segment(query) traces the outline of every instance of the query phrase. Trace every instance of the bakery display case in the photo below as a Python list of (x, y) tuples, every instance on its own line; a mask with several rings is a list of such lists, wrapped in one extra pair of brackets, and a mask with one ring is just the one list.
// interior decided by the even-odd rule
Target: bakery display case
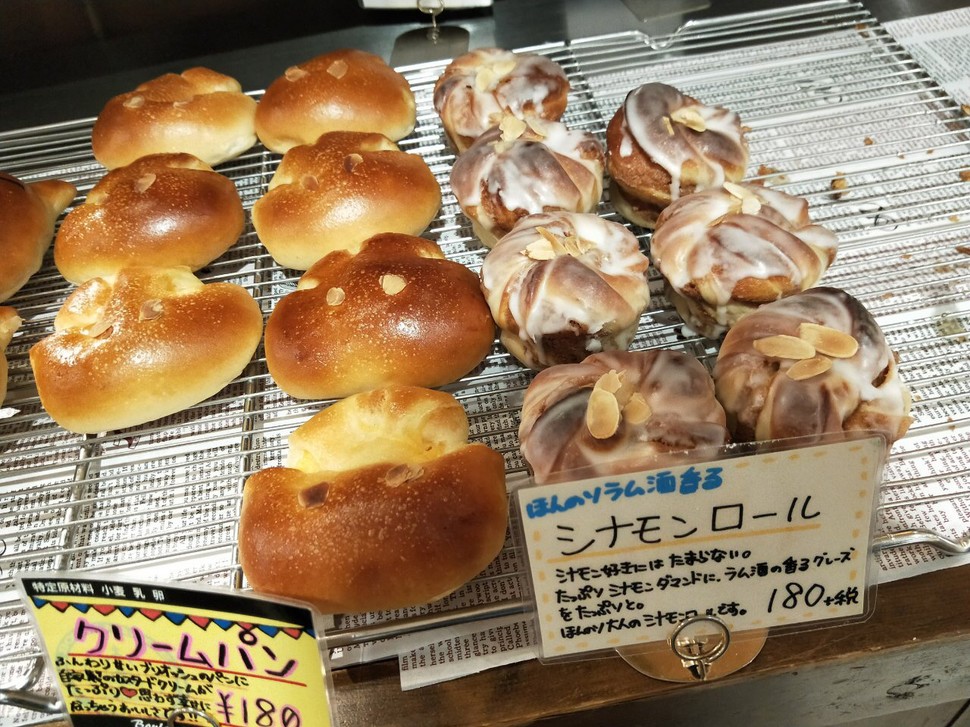
[[(861, 3), (831, 1), (673, 21), (661, 34), (646, 33), (629, 7), (616, 2), (595, 21), (588, 3), (554, 3), (556, 37), (526, 43), (520, 29), (502, 33), (478, 17), (469, 29), (470, 46), (499, 44), (547, 57), (563, 68), (571, 85), (562, 123), (605, 142), (606, 127), (630, 89), (657, 80), (741, 117), (750, 153), (745, 180), (807, 199), (811, 220), (838, 236), (838, 253), (820, 282), (855, 295), (880, 325), (912, 396), (912, 423), (886, 463), (877, 509), (876, 544), (881, 583), (874, 613), (865, 623), (772, 637), (750, 667), (706, 684), (673, 683), (647, 679), (618, 658), (544, 663), (530, 657), (535, 641), (523, 554), (513, 537), (482, 574), (440, 602), (390, 612), (333, 615), (320, 642), (333, 661), (333, 702), (338, 724), (507, 724), (705, 723), (826, 725), (893, 715), (893, 724), (950, 724), (970, 695), (963, 678), (970, 666), (967, 455), (970, 438), (970, 271), (969, 114)], [(295, 399), (278, 388), (270, 375), (263, 342), (243, 372), (214, 397), (161, 419), (113, 431), (77, 435), (57, 425), (41, 405), (28, 351), (51, 332), (54, 316), (74, 287), (59, 274), (49, 250), (41, 270), (9, 301), (23, 321), (6, 348), (10, 379), (0, 418), (0, 722), (37, 725), (62, 718), (33, 629), (13, 580), (18, 574), (62, 572), (247, 591), (237, 539), (243, 485), (253, 473), (285, 462), (289, 434), (334, 400)], [(236, 243), (196, 273), (206, 283), (234, 283), (249, 292), (266, 320), (303, 273), (276, 263), (255, 233), (251, 213), (280, 164), (281, 155), (258, 145), (214, 168), (234, 183), (247, 216)], [(455, 156), (433, 102), (434, 87), (449, 57), (397, 65), (415, 95), (418, 123), (397, 145), (425, 161), (441, 188), (442, 208), (422, 235), (477, 275), (489, 250), (479, 242), (450, 185)], [(471, 439), (500, 452), (512, 488), (529, 478), (518, 437), (523, 397), (533, 375), (496, 339), (477, 368), (445, 388), (467, 412)], [(91, 152), (92, 115), (0, 131), (0, 170), (28, 182), (59, 178), (77, 187), (77, 207), (106, 173)], [(651, 303), (639, 318), (631, 349), (682, 351), (713, 370), (719, 344), (686, 328), (653, 265), (648, 274)], [(338, 31), (313, 46), (302, 43), (251, 51), (269, 78), (243, 89), (257, 103), (272, 78), (294, 63), (348, 43), (348, 34)], [(625, 222), (605, 192), (594, 212), (629, 228), (646, 253), (651, 231)], [(474, 640), (477, 656), (464, 660), (442, 655)], [(384, 27), (376, 51), (391, 58), (392, 36)], [(601, 26), (616, 16), (628, 23), (626, 29)]]

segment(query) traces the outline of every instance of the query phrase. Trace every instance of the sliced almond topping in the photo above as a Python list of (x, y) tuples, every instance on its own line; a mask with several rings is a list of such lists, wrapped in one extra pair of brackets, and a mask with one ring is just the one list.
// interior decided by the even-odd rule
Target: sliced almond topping
[(859, 347), (858, 341), (851, 335), (830, 327), (813, 323), (805, 322), (800, 324), (798, 329), (799, 337), (814, 346), (815, 350), (819, 353), (836, 358), (849, 358), (855, 355)]
[(156, 181), (156, 175), (153, 173), (146, 173), (140, 177), (135, 181), (133, 186), (136, 192), (143, 193)]
[(327, 73), (339, 80), (345, 75), (348, 69), (347, 63), (341, 59), (337, 59), (330, 64), (327, 69)]
[(329, 493), (330, 486), (330, 482), (320, 482), (300, 490), (298, 497), (298, 502), (305, 508), (310, 509), (322, 506), (325, 502)]
[(179, 100), (172, 103), (173, 107), (180, 110), (185, 108), (190, 105), (190, 100)]
[(284, 73), (284, 77), (291, 82), (296, 81), (310, 74), (309, 72), (297, 66), (293, 66), (286, 69)]
[(606, 439), (610, 437), (617, 431), (620, 421), (620, 408), (615, 396), (606, 390), (594, 388), (591, 393), (587, 407), (585, 421), (587, 427), (591, 435), (597, 439)]
[(629, 400), (623, 408), (622, 412), (624, 420), (633, 425), (637, 425), (647, 421), (652, 414), (652, 410), (640, 392), (636, 392), (631, 396)]
[(576, 236), (571, 235), (561, 239), (560, 243), (563, 250), (570, 255), (574, 257), (580, 257), (589, 251), (592, 247), (592, 245)]
[(492, 64), (492, 68), (497, 78), (502, 78), (506, 76), (514, 70), (517, 64), (516, 59), (507, 59), (498, 61)]
[(159, 299), (151, 299), (143, 302), (139, 311), (139, 320), (153, 320), (161, 316), (163, 311), (162, 301)]
[(319, 181), (313, 174), (306, 174), (301, 178), (300, 183), (301, 187), (309, 191), (315, 191), (319, 189)]
[(127, 99), (122, 103), (125, 108), (135, 109), (140, 108), (144, 105), (145, 101), (144, 97), (136, 95)]
[(530, 129), (539, 137), (544, 138), (549, 135), (549, 122), (539, 117), (533, 116), (529, 116), (525, 121), (529, 129)]
[(761, 209), (761, 201), (757, 196), (752, 194), (743, 198), (741, 204), (741, 212), (745, 214), (752, 215), (758, 214)]
[(345, 157), (344, 162), (345, 170), (350, 173), (353, 173), (356, 167), (363, 161), (363, 157), (359, 154), (355, 153), (351, 153)]
[(695, 107), (686, 106), (675, 110), (670, 115), (671, 120), (698, 132), (704, 132), (707, 128), (703, 117)]
[(753, 341), (753, 348), (764, 355), (777, 358), (798, 360), (812, 358), (816, 352), (812, 344), (800, 338), (787, 335), (776, 335), (759, 339)]
[(93, 338), (105, 339), (110, 337), (113, 333), (113, 326), (108, 320), (100, 320), (90, 327), (89, 327), (86, 334)]
[(824, 356), (815, 356), (817, 357), (799, 360), (786, 370), (786, 375), (791, 379), (797, 381), (805, 380), (814, 377), (827, 371), (832, 367), (832, 360)]
[(531, 259), (539, 261), (544, 260), (552, 260), (557, 256), (552, 244), (546, 239), (541, 239), (531, 243), (522, 250), (522, 254)]
[(615, 370), (611, 369), (610, 371), (600, 376), (594, 385), (594, 389), (602, 389), (612, 394), (616, 393), (622, 385), (622, 376)]
[(411, 480), (421, 477), (424, 473), (423, 467), (413, 467), (407, 464), (399, 464), (390, 468), (386, 473), (384, 477), (385, 484), (390, 487), (397, 487)]
[(394, 274), (385, 274), (380, 277), (380, 284), (384, 292), (389, 295), (395, 295), (401, 292), (407, 285), (407, 281), (401, 276)]
[(667, 116), (663, 116), (662, 121), (669, 136), (674, 136), (675, 132), (672, 125), (671, 119)]
[(548, 241), (552, 246), (560, 246), (560, 238), (547, 228), (543, 226), (536, 226), (536, 232)]
[(723, 189), (733, 196), (741, 200), (750, 195), (751, 193), (739, 184), (728, 181), (723, 182)]
[(490, 66), (484, 66), (476, 72), (475, 83), (476, 89), (481, 92), (489, 90), (492, 86), (495, 80), (495, 76), (494, 72)]
[(502, 140), (506, 142), (510, 142), (519, 138), (525, 131), (528, 127), (525, 121), (512, 115), (505, 115), (499, 125), (502, 135)]
[(326, 294), (326, 301), (328, 305), (333, 306), (339, 305), (346, 299), (345, 291), (339, 287), (331, 287)]

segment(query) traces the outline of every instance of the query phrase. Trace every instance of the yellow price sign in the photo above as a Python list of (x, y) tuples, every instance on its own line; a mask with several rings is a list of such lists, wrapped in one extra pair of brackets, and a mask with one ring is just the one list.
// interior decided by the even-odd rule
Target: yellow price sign
[(75, 726), (164, 725), (175, 714), (191, 722), (240, 727), (330, 727), (333, 718), (328, 697), (329, 678), (317, 640), (318, 628), (315, 613), (310, 607), (224, 591), (95, 579), (57, 573), (18, 578), (19, 586), (44, 643), (50, 666), (61, 691), (65, 707)]

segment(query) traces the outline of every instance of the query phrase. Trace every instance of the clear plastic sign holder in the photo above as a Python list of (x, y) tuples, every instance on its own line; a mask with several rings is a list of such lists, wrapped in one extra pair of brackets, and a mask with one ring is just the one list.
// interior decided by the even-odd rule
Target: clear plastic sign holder
[(599, 466), (595, 475), (586, 470), (558, 474), (554, 484), (527, 484), (514, 491), (518, 538), (527, 558), (541, 660), (600, 658), (616, 654), (647, 677), (676, 682), (710, 681), (731, 674), (755, 660), (769, 636), (842, 625), (867, 619), (874, 609), (877, 572), (874, 538), (878, 491), (887, 450), (885, 437), (871, 431), (825, 437), (729, 446), (702, 454), (683, 453), (667, 458), (668, 466), (636, 472), (611, 472), (608, 465)]

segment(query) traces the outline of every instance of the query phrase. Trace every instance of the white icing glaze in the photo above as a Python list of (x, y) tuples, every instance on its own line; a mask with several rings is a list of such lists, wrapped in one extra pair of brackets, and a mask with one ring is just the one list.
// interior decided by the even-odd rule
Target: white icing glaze
[[(519, 437), (523, 454), (539, 484), (578, 476), (617, 473), (639, 468), (670, 466), (689, 452), (705, 447), (713, 452), (728, 441), (724, 411), (715, 398), (713, 382), (707, 371), (695, 358), (671, 350), (634, 351), (613, 351), (591, 356), (580, 363), (554, 366), (540, 372), (530, 385), (524, 397)], [(611, 371), (616, 372), (628, 394), (638, 393), (650, 410), (647, 419), (632, 422), (623, 416), (615, 433), (607, 439), (593, 439), (586, 424), (586, 412), (591, 392), (597, 381)]]
[[(714, 371), (718, 395), (728, 414), (753, 432), (757, 440), (840, 431), (850, 428), (873, 428), (885, 432), (891, 441), (907, 426), (910, 401), (908, 389), (899, 377), (893, 356), (879, 327), (861, 303), (843, 291), (831, 288), (814, 288), (764, 306), (742, 319), (729, 331), (722, 344)], [(808, 379), (796, 381), (785, 375), (795, 360), (766, 357), (753, 348), (753, 341), (775, 335), (797, 335), (801, 322), (817, 323), (851, 335), (860, 343), (857, 353), (850, 358), (831, 358), (831, 369)]]
[[(636, 237), (623, 226), (592, 214), (552, 212), (525, 216), (486, 256), (481, 269), (482, 286), (496, 322), (505, 334), (520, 340), (513, 347), (526, 365), (537, 368), (552, 364), (543, 341), (545, 337), (566, 332), (587, 336), (586, 351), (594, 351), (597, 347), (626, 349), (635, 334), (640, 315), (649, 303), (649, 289), (646, 278), (648, 260), (641, 252)], [(559, 238), (579, 238), (581, 251), (577, 254), (559, 254), (547, 261), (530, 258), (525, 248), (545, 239), (538, 228), (543, 228)], [(599, 337), (599, 342), (591, 344), (589, 339)]]
[[(447, 68), (435, 90), (433, 101), (436, 110), (452, 133), (473, 138), (477, 137), (495, 124), (495, 120), (507, 112), (521, 118), (529, 116), (547, 117), (544, 105), (550, 96), (558, 94), (568, 83), (565, 73), (559, 65), (545, 56), (525, 53), (517, 54), (507, 50), (494, 48), (480, 48), (456, 58)], [(496, 67), (500, 69), (511, 66), (511, 71), (491, 79), (486, 88), (480, 89), (477, 84), (478, 75), (483, 67)]]
[(485, 229), (494, 234), (499, 226), (496, 220), (481, 203), (483, 191), (497, 202), (495, 207), (518, 213), (519, 217), (552, 209), (582, 212), (592, 211), (599, 202), (602, 192), (605, 154), (592, 133), (569, 129), (560, 122), (545, 122), (541, 124), (542, 136), (530, 129), (513, 141), (503, 141), (501, 129), (494, 127), (478, 138), (472, 146), (455, 160), (451, 175), (452, 188), (463, 211)]
[[(630, 156), (636, 144), (657, 164), (671, 176), (671, 200), (680, 198), (682, 165), (690, 159), (707, 170), (699, 175), (699, 179), (706, 180), (698, 189), (720, 186), (725, 180), (723, 160), (727, 155), (731, 162), (744, 166), (747, 154), (739, 118), (735, 113), (723, 108), (691, 102), (675, 88), (659, 83), (647, 83), (630, 92), (623, 103), (624, 121), (619, 151), (621, 156)], [(698, 115), (703, 121), (705, 131), (698, 132), (681, 123), (671, 120), (671, 115), (680, 109)]]
[(747, 279), (765, 280), (773, 277), (788, 278), (797, 289), (804, 290), (817, 282), (834, 256), (838, 241), (831, 231), (810, 223), (806, 201), (779, 191), (748, 184), (737, 184), (733, 188), (756, 198), (759, 203), (757, 213), (742, 213), (740, 198), (723, 188), (694, 193), (679, 200), (666, 209), (659, 219), (656, 230), (651, 240), (651, 253), (655, 263), (670, 285), (681, 293), (689, 285), (693, 285), (707, 304), (722, 308), (732, 301), (738, 282)]

